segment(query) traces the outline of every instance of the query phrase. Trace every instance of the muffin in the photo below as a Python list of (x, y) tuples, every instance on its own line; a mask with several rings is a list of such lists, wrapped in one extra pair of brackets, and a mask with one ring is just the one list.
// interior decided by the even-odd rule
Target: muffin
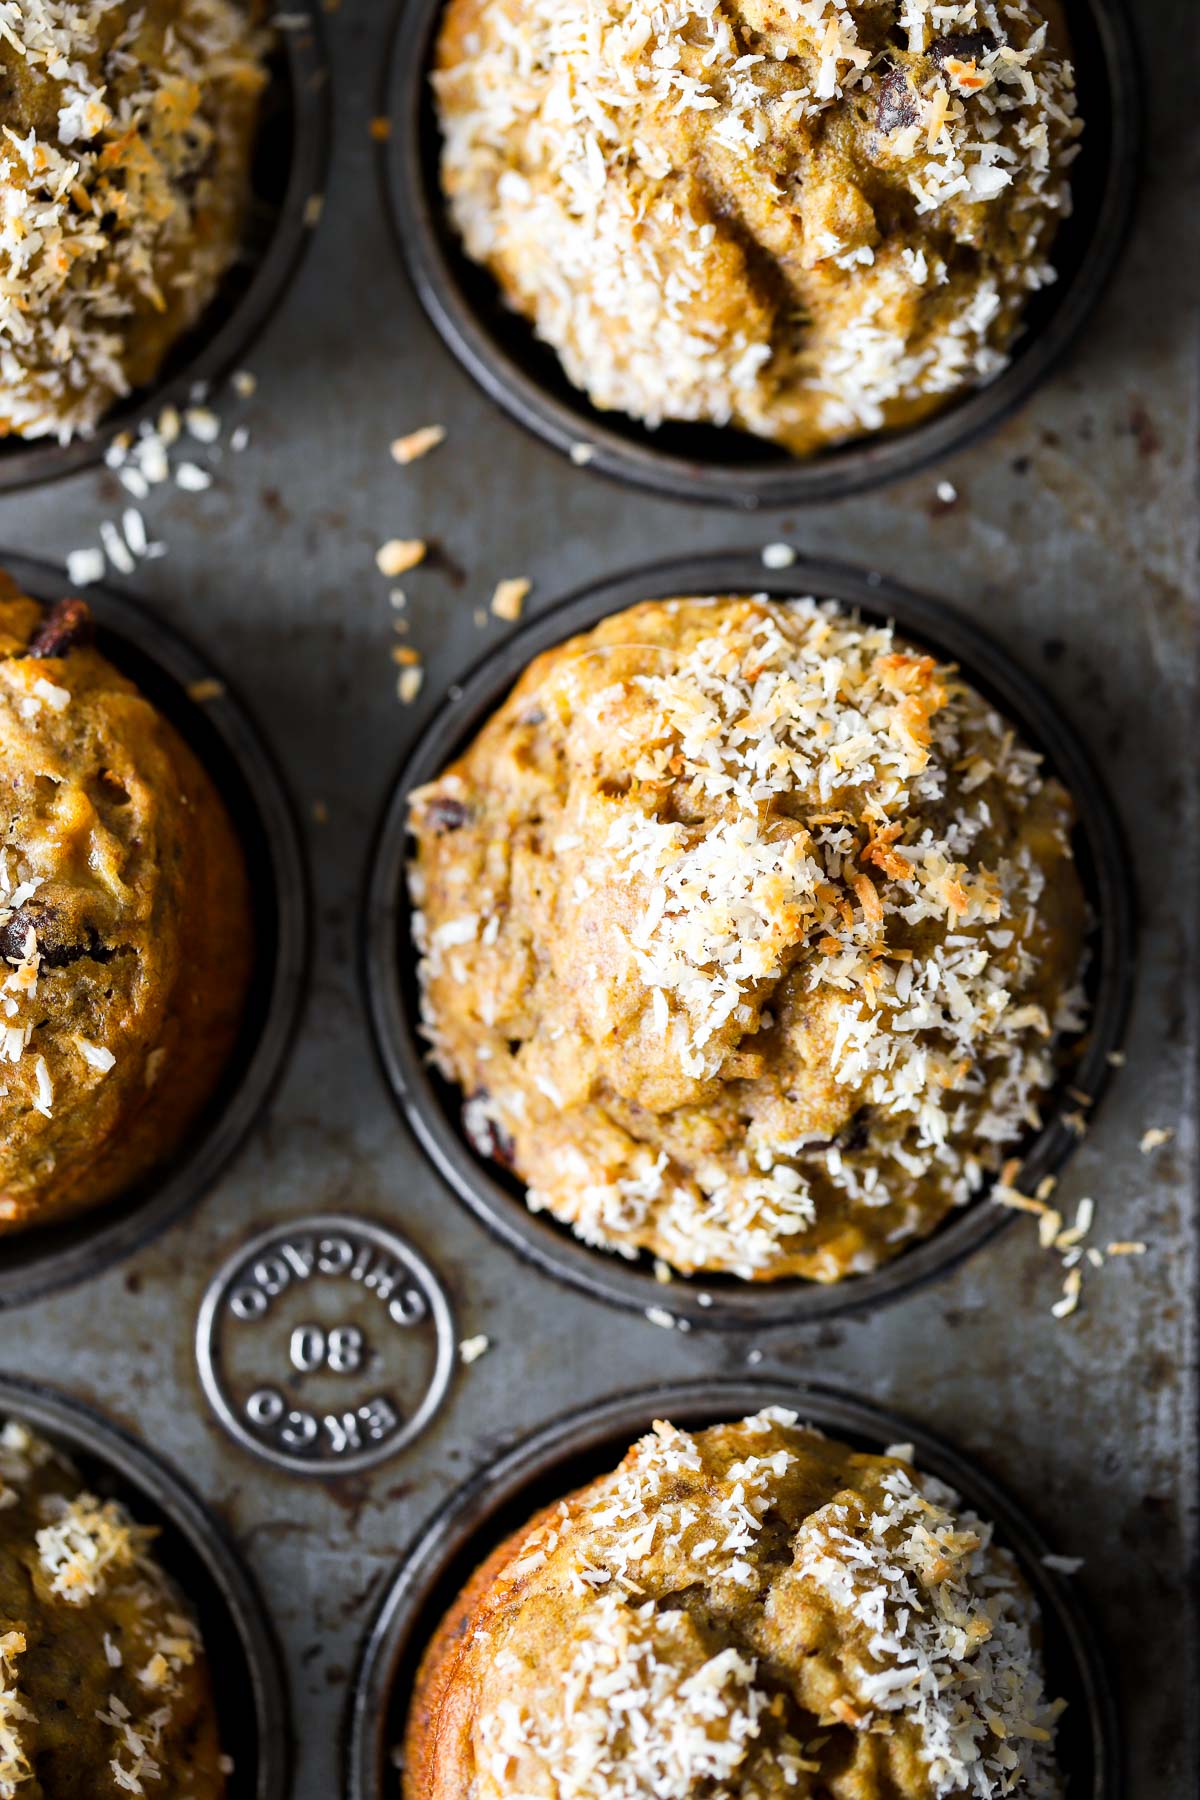
[(504, 299), (558, 355), (568, 379), (596, 405), (653, 425), (669, 420), (740, 426), (802, 457), (861, 435), (918, 421), (1002, 369), (1029, 295), (1055, 278), (1047, 256), (1071, 201), (1067, 173), (1080, 134), (1071, 69), (1041, 9), (1026, 0), (967, 0), (948, 6), (928, 0), (735, 0), (634, 9), (621, 0), (448, 0), (437, 48), (435, 86), (443, 137), (440, 177), (450, 216), (469, 256), (492, 273)]
[(85, 1491), (75, 1470), (63, 1457), (18, 1422), (0, 1427), (0, 1795), (74, 1800), (149, 1794), (160, 1800), (220, 1800), (226, 1785), (205, 1650), (186, 1603), (153, 1558), (154, 1531), (135, 1525), (122, 1505)]
[(677, 1800), (706, 1793), (728, 1800), (926, 1800), (1062, 1795), (1052, 1751), (1058, 1706), (1045, 1699), (1037, 1610), (1014, 1561), (949, 1488), (912, 1470), (903, 1446), (885, 1456), (863, 1455), (798, 1425), (795, 1413), (773, 1407), (752, 1418), (691, 1434), (659, 1421), (617, 1468), (541, 1514), (496, 1550), (455, 1602), (427, 1652), (416, 1687), (404, 1749), (404, 1800), (641, 1800)]
[(39, 0), (37, 5), (6, 6), (0, 26), (0, 82), (5, 128), (0, 154), (0, 435), (69, 438), (92, 430), (116, 400), (155, 378), (171, 348), (201, 317), (237, 255), (247, 205), (259, 99), (266, 81), (257, 0)]
[(1006, 720), (955, 671), (832, 603), (726, 597), (644, 602), (537, 658), (458, 761), (411, 796), (412, 891), (424, 1028), (437, 1069), (464, 1094), (464, 1127), (475, 1149), (516, 1171), (535, 1210), (548, 1210), (588, 1243), (632, 1258), (645, 1251), (680, 1271), (831, 1282), (881, 1264), (973, 1196), (1038, 1122), (1038, 1100), (1056, 1079), (1056, 1036), (1078, 1026), (1086, 909), (1071, 850), (1072, 802)]
[(160, 1165), (177, 1148), (212, 1095), (234, 1047), (248, 985), (252, 948), (250, 901), (240, 846), (213, 784), (175, 730), (91, 644), (87, 608), (73, 599), (46, 611), (0, 576), (0, 948), (6, 967), (0, 986), (0, 1234), (46, 1223), (112, 1198)]

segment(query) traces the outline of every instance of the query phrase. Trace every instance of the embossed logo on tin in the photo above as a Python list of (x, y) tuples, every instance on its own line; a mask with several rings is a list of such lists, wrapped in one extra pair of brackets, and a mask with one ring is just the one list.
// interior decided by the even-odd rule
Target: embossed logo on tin
[(230, 1255), (207, 1287), (197, 1321), (196, 1354), (202, 1386), (221, 1422), (239, 1443), (278, 1466), (300, 1473), (324, 1475), (362, 1470), (405, 1448), (427, 1426), (444, 1397), (454, 1360), (453, 1323), (447, 1299), (432, 1269), (400, 1235), (371, 1221), (347, 1215), (317, 1215), (261, 1233)]

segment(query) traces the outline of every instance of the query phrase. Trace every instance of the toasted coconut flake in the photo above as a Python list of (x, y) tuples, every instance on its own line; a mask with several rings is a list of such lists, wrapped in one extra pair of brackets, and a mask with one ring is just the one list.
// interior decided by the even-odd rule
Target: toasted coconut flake
[(424, 675), (423, 669), (418, 666), (410, 666), (402, 669), (397, 684), (398, 696), (402, 703), (409, 704), (415, 701), (421, 691)]
[(431, 425), (417, 429), (405, 436), (396, 438), (391, 445), (391, 456), (399, 465), (406, 466), (424, 457), (444, 442), (447, 434), (444, 426)]
[(376, 553), (376, 563), (380, 573), (389, 578), (395, 578), (413, 569), (423, 562), (427, 554), (427, 543), (421, 539), (404, 540), (392, 539), (384, 543)]
[(493, 615), (508, 622), (514, 622), (520, 619), (526, 597), (531, 590), (532, 582), (525, 578), (509, 578), (500, 581), (495, 588), (490, 604), (490, 609)]

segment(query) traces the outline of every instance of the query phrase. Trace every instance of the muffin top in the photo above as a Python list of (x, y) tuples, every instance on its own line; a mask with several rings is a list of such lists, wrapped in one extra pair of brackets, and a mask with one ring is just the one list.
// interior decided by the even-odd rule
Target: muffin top
[(1054, 1080), (1053, 1037), (1077, 1020), (1085, 906), (1071, 855), (1072, 804), (1007, 721), (953, 669), (830, 603), (728, 597), (644, 602), (539, 657), (463, 755), (439, 779), (411, 795), (412, 881), (426, 1033), (440, 1070), (466, 1094), (465, 1124), (474, 1144), (524, 1177), (531, 1203), (570, 1223), (584, 1240), (631, 1256), (644, 1249), (681, 1270), (833, 1280), (882, 1262), (972, 1194), (1037, 1119), (1037, 1098)]
[(204, 1647), (186, 1605), (151, 1552), (155, 1533), (134, 1523), (120, 1503), (86, 1492), (70, 1463), (20, 1423), (0, 1426), (0, 1794), (8, 1800), (90, 1800), (145, 1795), (157, 1800), (221, 1800), (226, 1784)]
[(154, 377), (170, 345), (199, 318), (236, 253), (247, 193), (251, 141), (264, 75), (262, 42), (250, 18), (256, 7), (222, 0), (38, 0), (0, 6), (0, 81), (5, 131), (0, 147), (0, 433), (68, 438), (93, 427), (115, 399)]
[(170, 1148), (210, 1091), (235, 1038), (245, 996), (251, 950), (249, 903), (240, 848), (210, 780), (171, 725), (90, 643), (90, 619), (82, 602), (65, 601), (48, 613), (0, 575), (0, 1031), (0, 1231), (35, 1223), (108, 1195)]
[(803, 455), (862, 433), (911, 422), (1000, 370), (1028, 294), (1054, 278), (1046, 254), (1070, 199), (1066, 173), (1079, 131), (1071, 71), (1031, 0), (788, 0), (669, 0), (645, 7), (624, 0), (448, 0), (434, 76), (443, 131), (442, 180), (453, 220), (471, 256), (491, 268), (508, 302), (529, 319), (593, 403), (656, 424), (666, 419), (734, 423)]
[(417, 1685), (405, 1756), (405, 1800), (410, 1800), (611, 1800), (785, 1800), (945, 1800), (949, 1796), (1059, 1796), (1052, 1741), (1059, 1705), (1046, 1703), (1035, 1605), (1013, 1561), (951, 1490), (909, 1467), (903, 1446), (885, 1456), (863, 1455), (798, 1425), (796, 1414), (774, 1407), (752, 1418), (692, 1434), (660, 1421), (615, 1470), (546, 1512), (501, 1547), (466, 1590), (433, 1642)]

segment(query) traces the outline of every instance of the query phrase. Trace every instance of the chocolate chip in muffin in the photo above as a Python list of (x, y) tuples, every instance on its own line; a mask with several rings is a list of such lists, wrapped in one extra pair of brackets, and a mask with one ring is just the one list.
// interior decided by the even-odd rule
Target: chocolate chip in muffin
[(506, 1168), (514, 1167), (516, 1150), (515, 1143), (505, 1128), (489, 1115), (487, 1108), (488, 1095), (482, 1090), (478, 1090), (467, 1100), (462, 1109), (462, 1120), (464, 1132), (476, 1153), (484, 1159), (496, 1161)]
[(880, 133), (886, 134), (915, 125), (919, 119), (918, 100), (904, 69), (889, 65), (880, 77), (875, 125)]
[(932, 60), (940, 64), (952, 59), (964, 62), (976, 61), (999, 46), (999, 40), (993, 31), (985, 28), (977, 31), (945, 35), (935, 40), (930, 46), (929, 55)]
[(468, 808), (460, 801), (449, 796), (438, 796), (430, 802), (427, 812), (427, 816), (431, 825), (439, 833), (457, 831), (469, 822), (470, 814)]
[(66, 598), (53, 604), (47, 611), (43, 621), (30, 639), (25, 654), (32, 658), (43, 659), (63, 657), (79, 646), (91, 643), (93, 636), (92, 616), (88, 605), (80, 599)]
[(26, 960), (30, 930), (34, 932), (37, 953), (43, 968), (62, 969), (84, 959), (107, 964), (118, 952), (114, 946), (104, 943), (94, 925), (85, 925), (82, 936), (72, 941), (65, 940), (57, 931), (59, 916), (56, 908), (22, 907), (11, 913), (0, 927), (0, 957), (13, 964)]

